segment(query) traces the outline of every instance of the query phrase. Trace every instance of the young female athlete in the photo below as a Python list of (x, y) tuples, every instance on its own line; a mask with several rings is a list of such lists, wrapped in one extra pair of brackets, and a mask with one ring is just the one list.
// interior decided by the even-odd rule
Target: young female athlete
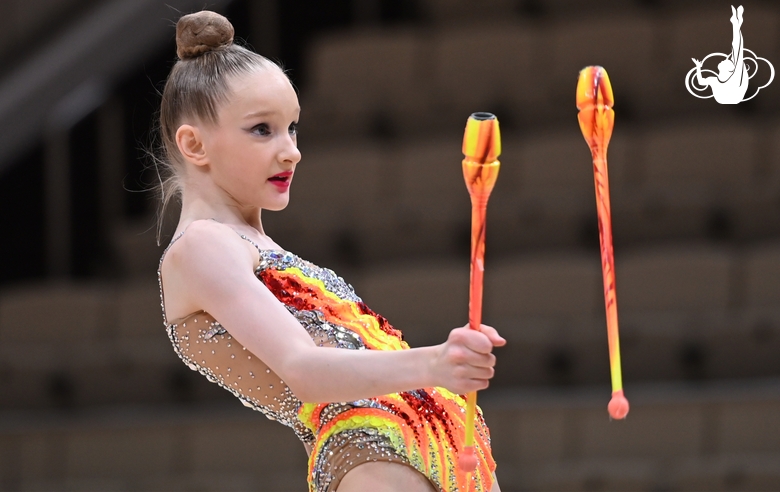
[(266, 235), (261, 222), (261, 210), (282, 210), (289, 202), (289, 190), (301, 156), (297, 146), (296, 126), (300, 111), (296, 93), (282, 69), (263, 57), (232, 43), (233, 29), (225, 17), (206, 11), (184, 16), (177, 22), (177, 62), (170, 73), (161, 99), (160, 124), (167, 176), (162, 185), (164, 202), (174, 195), (180, 195), (182, 209), (177, 231), (160, 264), (159, 275), (164, 319), (173, 347), (185, 363), (238, 397), (246, 405), (292, 428), (308, 451), (310, 491), (498, 491), (487, 429), (480, 413), (475, 424), (477, 470), (468, 476), (455, 465), (464, 440), (465, 401), (460, 394), (487, 387), (496, 361), (491, 349), (506, 343), (492, 327), (482, 325), (482, 333), (463, 327), (454, 329), (442, 345), (410, 349), (397, 329), (363, 303), (343, 278), (287, 252)]

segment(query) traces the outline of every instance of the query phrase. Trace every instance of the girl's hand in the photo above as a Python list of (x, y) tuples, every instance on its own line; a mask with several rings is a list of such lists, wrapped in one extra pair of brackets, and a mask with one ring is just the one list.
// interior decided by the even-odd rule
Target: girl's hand
[(489, 379), (493, 378), (496, 358), (492, 353), (493, 346), (502, 346), (506, 344), (506, 340), (499, 336), (495, 329), (486, 325), (481, 325), (481, 331), (473, 330), (466, 326), (452, 330), (446, 342), (436, 347), (436, 354), (430, 363), (430, 370), (436, 384), (458, 394), (462, 394), (487, 388), (489, 384)]

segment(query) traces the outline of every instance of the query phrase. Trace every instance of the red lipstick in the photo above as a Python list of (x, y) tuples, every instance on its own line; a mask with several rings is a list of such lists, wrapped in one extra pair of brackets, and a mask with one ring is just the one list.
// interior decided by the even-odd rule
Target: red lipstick
[(288, 189), (290, 184), (291, 178), (294, 172), (290, 171), (287, 171), (276, 174), (267, 180), (277, 187), (280, 191), (284, 191)]

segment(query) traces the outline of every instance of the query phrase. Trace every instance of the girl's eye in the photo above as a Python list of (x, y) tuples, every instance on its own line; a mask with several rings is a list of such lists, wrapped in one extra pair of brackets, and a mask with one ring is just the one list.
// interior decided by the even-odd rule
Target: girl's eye
[(294, 122), (293, 124), (292, 122), (288, 129), (289, 134), (294, 136), (298, 134), (298, 124)]
[(261, 123), (253, 128), (252, 131), (257, 134), (263, 136), (271, 135), (270, 134), (270, 130), (269, 126), (265, 123)]

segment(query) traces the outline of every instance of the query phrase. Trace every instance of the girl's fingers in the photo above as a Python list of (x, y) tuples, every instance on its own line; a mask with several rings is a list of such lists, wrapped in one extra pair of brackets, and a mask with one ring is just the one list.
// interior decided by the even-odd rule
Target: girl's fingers
[(494, 346), (502, 346), (506, 344), (506, 340), (498, 334), (497, 330), (491, 326), (485, 325), (481, 325), (481, 332), (486, 335), (493, 345)]
[(496, 360), (495, 355), (491, 353), (483, 354), (472, 352), (463, 363), (475, 368), (491, 368), (495, 366)]
[(474, 375), (473, 373), (472, 379), (478, 379), (485, 380), (490, 379), (494, 376), (495, 370), (491, 367), (481, 367), (483, 368), (478, 368), (474, 370)]
[(479, 354), (489, 354), (493, 348), (493, 344), (489, 338), (485, 333), (470, 330), (466, 333), (465, 344), (468, 349)]
[(481, 354), (488, 354), (492, 352), (493, 347), (506, 345), (506, 341), (493, 327), (486, 325), (482, 325), (479, 332), (469, 329), (468, 325), (461, 328), (453, 330), (450, 336), (450, 341), (457, 343), (461, 343), (471, 350)]

